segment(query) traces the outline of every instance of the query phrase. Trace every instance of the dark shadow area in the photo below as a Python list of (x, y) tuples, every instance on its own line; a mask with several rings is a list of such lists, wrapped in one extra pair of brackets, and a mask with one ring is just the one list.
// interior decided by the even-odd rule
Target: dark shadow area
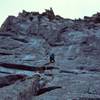
[(41, 71), (39, 72), (47, 70), (58, 69), (57, 67), (47, 66), (49, 67), (44, 66), (38, 67), (31, 66), (18, 64), (6, 63), (0, 63), (0, 67), (8, 68), (13, 69), (25, 70), (30, 71)]
[(16, 38), (11, 38), (13, 39), (24, 43), (28, 43), (28, 41), (24, 39)]
[(0, 52), (0, 55), (12, 55), (14, 54), (8, 53)]
[(82, 67), (79, 67), (76, 69), (83, 70), (95, 72), (100, 72), (100, 68), (87, 67), (86, 67), (80, 66)]
[(60, 70), (60, 73), (68, 73), (75, 74), (79, 74), (76, 72), (72, 71)]
[(0, 71), (0, 73), (8, 74), (12, 74), (13, 73), (2, 71)]
[(27, 77), (28, 76), (20, 74), (16, 74), (14, 75), (9, 75), (2, 77), (0, 77), (0, 88), (13, 84), (18, 80), (21, 80)]
[(43, 94), (47, 92), (49, 92), (56, 89), (61, 89), (63, 87), (59, 86), (53, 86), (51, 87), (46, 87), (39, 90), (36, 94), (36, 96), (42, 95)]
[(89, 71), (100, 72), (100, 69), (98, 68), (92, 68), (87, 71)]
[(49, 76), (53, 76), (53, 74), (45, 74), (43, 75)]

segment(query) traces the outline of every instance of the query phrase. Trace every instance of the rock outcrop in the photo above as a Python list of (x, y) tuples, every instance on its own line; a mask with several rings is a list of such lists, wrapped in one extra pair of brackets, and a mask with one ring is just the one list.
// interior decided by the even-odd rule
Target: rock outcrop
[(36, 95), (39, 90), (46, 85), (41, 84), (40, 81), (42, 81), (39, 75), (36, 75), (32, 77), (28, 79), (29, 78), (15, 82), (13, 85), (7, 86), (0, 89), (0, 100), (32, 100), (33, 95)]
[[(38, 73), (40, 76), (47, 80), (46, 83), (46, 87), (41, 87), (40, 91), (38, 91), (37, 95), (33, 96), (32, 99), (35, 100), (99, 100), (100, 98), (100, 62), (100, 44), (99, 46), (100, 38), (100, 13), (95, 14), (91, 17), (85, 16), (84, 19), (77, 19), (73, 20), (69, 19), (65, 19), (59, 16), (60, 15), (55, 15), (53, 10), (51, 7), (50, 10), (45, 9), (47, 10), (46, 11), (40, 14), (39, 12), (28, 12), (24, 10), (21, 14), (20, 12), (17, 17), (13, 16), (8, 16), (8, 17), (2, 25), (0, 29), (0, 75), (4, 77), (5, 76), (11, 74), (23, 74), (29, 77), (33, 76)], [(32, 88), (34, 79), (25, 79), (24, 81), (20, 82), (19, 83), (20, 80), (15, 81), (12, 85), (7, 86), (0, 89), (0, 94), (4, 93), (6, 93), (0, 96), (0, 100), (7, 100), (1, 98), (5, 98), (5, 94), (10, 92), (10, 100), (29, 100), (30, 93), (33, 91), (33, 95), (35, 90)], [(49, 59), (49, 58), (52, 53), (56, 54), (55, 55), (55, 62), (50, 64)], [(22, 90), (21, 92), (19, 88), (18, 89), (18, 93), (16, 89), (17, 86), (23, 89)], [(22, 98), (23, 95), (26, 95), (25, 98)], [(20, 91), (22, 94), (22, 96), (19, 95)], [(14, 96), (19, 98), (14, 99)], [(15, 91), (14, 93), (12, 92)]]

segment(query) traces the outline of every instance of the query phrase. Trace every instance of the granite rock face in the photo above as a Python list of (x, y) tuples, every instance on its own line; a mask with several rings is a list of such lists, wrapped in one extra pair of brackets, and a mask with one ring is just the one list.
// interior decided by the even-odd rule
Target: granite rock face
[[(38, 67), (55, 67), (55, 69), (42, 71), (38, 71), (39, 74), (49, 81), (45, 86), (49, 88), (44, 88), (38, 96), (33, 96), (32, 100), (100, 100), (100, 66), (100, 32), (100, 13), (95, 14), (91, 17), (85, 16), (84, 19), (77, 19), (73, 20), (69, 19), (65, 19), (59, 16), (60, 15), (55, 15), (51, 7), (50, 10), (45, 9), (47, 10), (46, 11), (40, 14), (39, 12), (28, 12), (24, 10), (17, 17), (13, 16), (9, 16), (2, 25), (0, 29), (0, 62), (6, 63), (10, 63), (28, 65)], [(25, 74), (31, 76), (37, 73), (37, 72), (23, 71), (13, 69), (5, 68), (1, 66), (0, 65), (0, 69), (1, 73), (3, 71), (16, 74)], [(49, 63), (49, 57), (53, 52), (55, 55), (55, 63)], [(57, 87), (62, 87), (60, 88), (55, 88)]]
[(40, 76), (36, 75), (35, 76), (30, 78), (30, 79), (21, 80), (16, 82), (12, 85), (4, 87), (0, 89), (0, 100), (32, 100), (32, 95), (36, 95), (37, 91), (42, 87), (43, 87), (43, 84), (40, 83), (41, 79), (40, 81)]

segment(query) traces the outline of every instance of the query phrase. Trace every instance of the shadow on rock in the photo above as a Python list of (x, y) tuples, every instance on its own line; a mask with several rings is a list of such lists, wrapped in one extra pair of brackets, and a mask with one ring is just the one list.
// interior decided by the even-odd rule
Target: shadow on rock
[(47, 92), (49, 92), (53, 90), (63, 88), (60, 86), (53, 86), (51, 87), (46, 87), (39, 90), (36, 95), (37, 96), (41, 95)]
[(0, 67), (8, 68), (13, 69), (25, 70), (30, 71), (35, 71), (44, 72), (46, 70), (59, 69), (57, 67), (49, 66), (48, 67), (44, 66), (37, 67), (25, 65), (18, 64), (8, 63), (0, 63)]
[(17, 74), (13, 74), (15, 75), (9, 75), (2, 77), (0, 77), (0, 88), (10, 85), (15, 83), (16, 81), (21, 80), (27, 77), (27, 75)]

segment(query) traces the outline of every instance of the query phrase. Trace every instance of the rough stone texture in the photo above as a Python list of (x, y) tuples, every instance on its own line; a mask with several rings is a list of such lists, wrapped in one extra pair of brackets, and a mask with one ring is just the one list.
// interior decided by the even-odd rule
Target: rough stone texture
[(32, 96), (35, 95), (36, 95), (37, 91), (42, 87), (44, 87), (42, 85), (44, 84), (40, 84), (40, 78), (37, 74), (37, 77), (36, 75), (32, 77), (33, 78), (22, 80), (24, 81), (18, 81), (16, 82), (12, 85), (4, 87), (0, 89), (0, 100), (32, 100)]
[[(30, 12), (24, 11), (17, 16), (18, 17), (11, 16), (10, 15), (2, 25), (0, 29), (0, 62), (9, 63), (21, 64), (28, 65), (32, 65), (37, 67), (44, 66), (52, 67), (56, 67), (56, 69), (41, 71), (38, 73), (42, 76), (48, 80), (47, 88), (48, 87), (57, 86), (61, 86), (62, 88), (53, 89), (49, 88), (46, 91), (35, 97), (33, 97), (33, 100), (100, 100), (100, 59), (100, 25), (100, 13), (94, 14), (93, 16), (89, 17), (85, 16), (84, 19), (70, 20), (72, 19), (65, 19), (57, 15), (55, 15), (52, 9), (50, 9), (41, 14), (37, 12)], [(4, 68), (0, 67), (0, 71), (11, 72), (9, 73), (19, 74), (23, 73), (30, 76), (38, 72), (33, 72), (16, 70)], [(52, 53), (56, 54), (55, 55), (55, 63), (49, 63), (49, 55)], [(52, 91), (49, 90), (51, 89)]]

